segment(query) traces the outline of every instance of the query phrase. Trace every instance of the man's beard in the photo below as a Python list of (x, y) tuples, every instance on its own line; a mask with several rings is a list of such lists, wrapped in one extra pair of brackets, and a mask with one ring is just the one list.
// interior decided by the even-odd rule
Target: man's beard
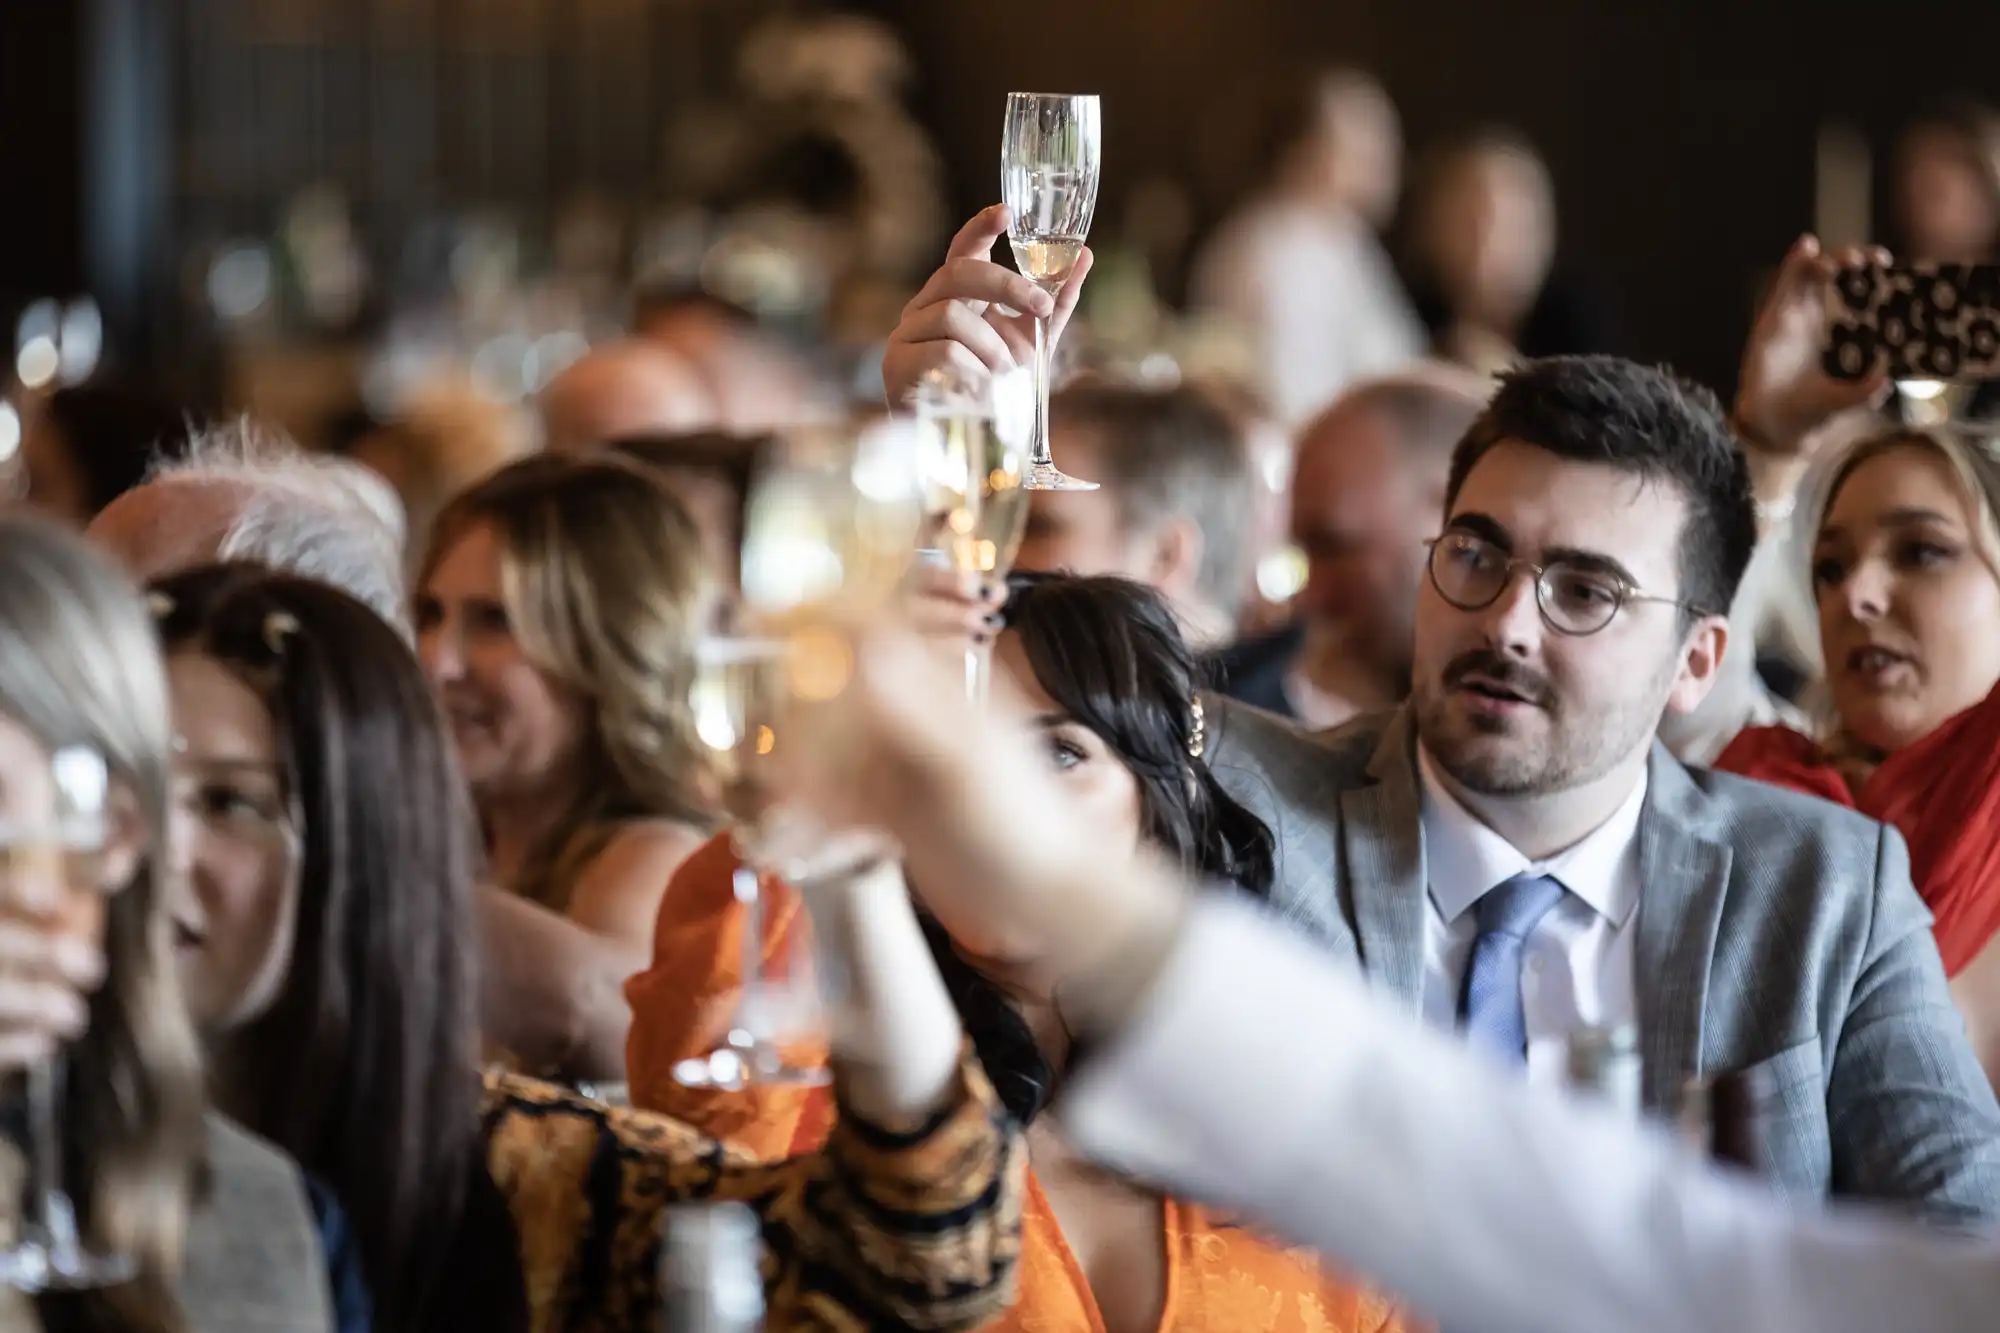
[[(1643, 699), (1610, 704), (1585, 714), (1573, 713), (1547, 676), (1483, 648), (1461, 655), (1418, 688), (1414, 709), (1418, 734), (1428, 754), (1448, 776), (1472, 793), (1503, 798), (1541, 796), (1581, 787), (1610, 773), (1657, 730), (1671, 674)], [(1518, 696), (1532, 708), (1512, 718), (1456, 711), (1453, 697), (1462, 681), (1475, 675)]]

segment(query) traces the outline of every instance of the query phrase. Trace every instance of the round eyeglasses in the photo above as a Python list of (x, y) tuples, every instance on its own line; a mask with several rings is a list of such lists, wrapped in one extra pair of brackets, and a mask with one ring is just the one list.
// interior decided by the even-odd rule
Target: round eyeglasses
[(1604, 630), (1628, 602), (1652, 602), (1674, 606), (1698, 615), (1696, 607), (1675, 599), (1642, 593), (1618, 573), (1563, 558), (1540, 564), (1510, 555), (1491, 541), (1466, 532), (1450, 532), (1429, 541), (1428, 573), (1433, 587), (1448, 604), (1462, 611), (1480, 611), (1492, 605), (1510, 584), (1517, 570), (1525, 570), (1533, 577), (1537, 607), (1545, 624), (1556, 632), (1576, 638)]

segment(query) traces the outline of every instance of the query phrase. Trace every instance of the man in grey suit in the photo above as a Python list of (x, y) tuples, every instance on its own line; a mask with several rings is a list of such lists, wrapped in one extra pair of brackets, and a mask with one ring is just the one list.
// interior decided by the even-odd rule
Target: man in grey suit
[[(1941, 1221), (2000, 1220), (2000, 1109), (1966, 1041), (1897, 835), (1849, 811), (1678, 765), (1655, 739), (1663, 719), (1692, 712), (1715, 684), (1729, 639), (1728, 611), (1756, 540), (1756, 516), (1745, 459), (1712, 396), (1656, 371), (1605, 357), (1534, 362), (1508, 379), (1453, 455), (1444, 532), (1432, 550), (1415, 623), (1412, 700), (1401, 711), (1313, 739), (1259, 711), (1210, 699), (1211, 765), (1227, 789), (1274, 828), (1281, 854), (1277, 905), (1297, 927), (1358, 965), (1409, 1013), (1458, 1029), (1536, 1081), (1560, 1081), (1563, 1043), (1578, 1025), (1631, 1022), (1640, 1027), (1649, 1110), (1671, 1113), (1687, 1079), (1752, 1071), (1774, 1183), (1795, 1196), (1839, 1194), (1913, 1203)], [(1003, 219), (989, 211), (968, 225), (891, 337), (882, 370), (894, 404), (934, 365), (1017, 365), (1039, 314), (1059, 333), (1077, 299), (1085, 264), (1055, 300), (988, 258)]]
[(1466, 1034), (1537, 1083), (1562, 1080), (1565, 1039), (1581, 1024), (1637, 1024), (1650, 1110), (1671, 1114), (1688, 1081), (1741, 1070), (1753, 1075), (1771, 1177), (1792, 1196), (1846, 1195), (1907, 1202), (1952, 1223), (2000, 1219), (2000, 1110), (1963, 1034), (1898, 834), (1852, 812), (1755, 783), (1681, 767), (1655, 738), (1663, 717), (1695, 709), (1713, 684), (1728, 641), (1727, 612), (1756, 538), (1745, 461), (1712, 397), (1661, 372), (1605, 357), (1533, 362), (1511, 375), (1459, 447), (1417, 614), (1413, 699), (1401, 710), (1308, 739), (1276, 719), (1238, 708), (1219, 719), (1214, 765), (1225, 786), (1271, 823), (1281, 846), (1279, 908), (1416, 1015)]

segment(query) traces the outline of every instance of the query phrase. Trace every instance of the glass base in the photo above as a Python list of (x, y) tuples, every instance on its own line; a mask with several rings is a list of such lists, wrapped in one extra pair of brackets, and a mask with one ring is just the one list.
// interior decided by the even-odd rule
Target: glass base
[(31, 1240), (0, 1250), (0, 1286), (29, 1294), (100, 1289), (127, 1283), (137, 1277), (137, 1264), (128, 1256), (92, 1252), (79, 1246)]
[(1027, 471), (1022, 484), (1026, 490), (1063, 491), (1093, 491), (1100, 488), (1098, 483), (1082, 480), (1068, 476), (1050, 464), (1032, 464)]
[(790, 1063), (779, 1049), (768, 1045), (732, 1046), (720, 1047), (705, 1056), (681, 1060), (673, 1068), (673, 1080), (682, 1087), (722, 1091), (737, 1091), (760, 1086), (823, 1086), (831, 1082), (831, 1072), (823, 1066), (801, 1066)]

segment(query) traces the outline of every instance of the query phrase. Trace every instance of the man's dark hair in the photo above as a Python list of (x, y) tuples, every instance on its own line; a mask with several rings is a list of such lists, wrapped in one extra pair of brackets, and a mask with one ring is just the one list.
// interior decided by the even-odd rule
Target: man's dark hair
[(1527, 362), (1501, 377), (1499, 389), (1454, 451), (1446, 495), (1447, 515), (1472, 468), (1491, 450), (1507, 440), (1531, 445), (1567, 460), (1604, 465), (1677, 488), (1688, 506), (1679, 541), (1680, 599), (1701, 614), (1727, 614), (1756, 544), (1756, 514), (1746, 458), (1713, 393), (1662, 368), (1646, 367), (1614, 356), (1558, 356)]

